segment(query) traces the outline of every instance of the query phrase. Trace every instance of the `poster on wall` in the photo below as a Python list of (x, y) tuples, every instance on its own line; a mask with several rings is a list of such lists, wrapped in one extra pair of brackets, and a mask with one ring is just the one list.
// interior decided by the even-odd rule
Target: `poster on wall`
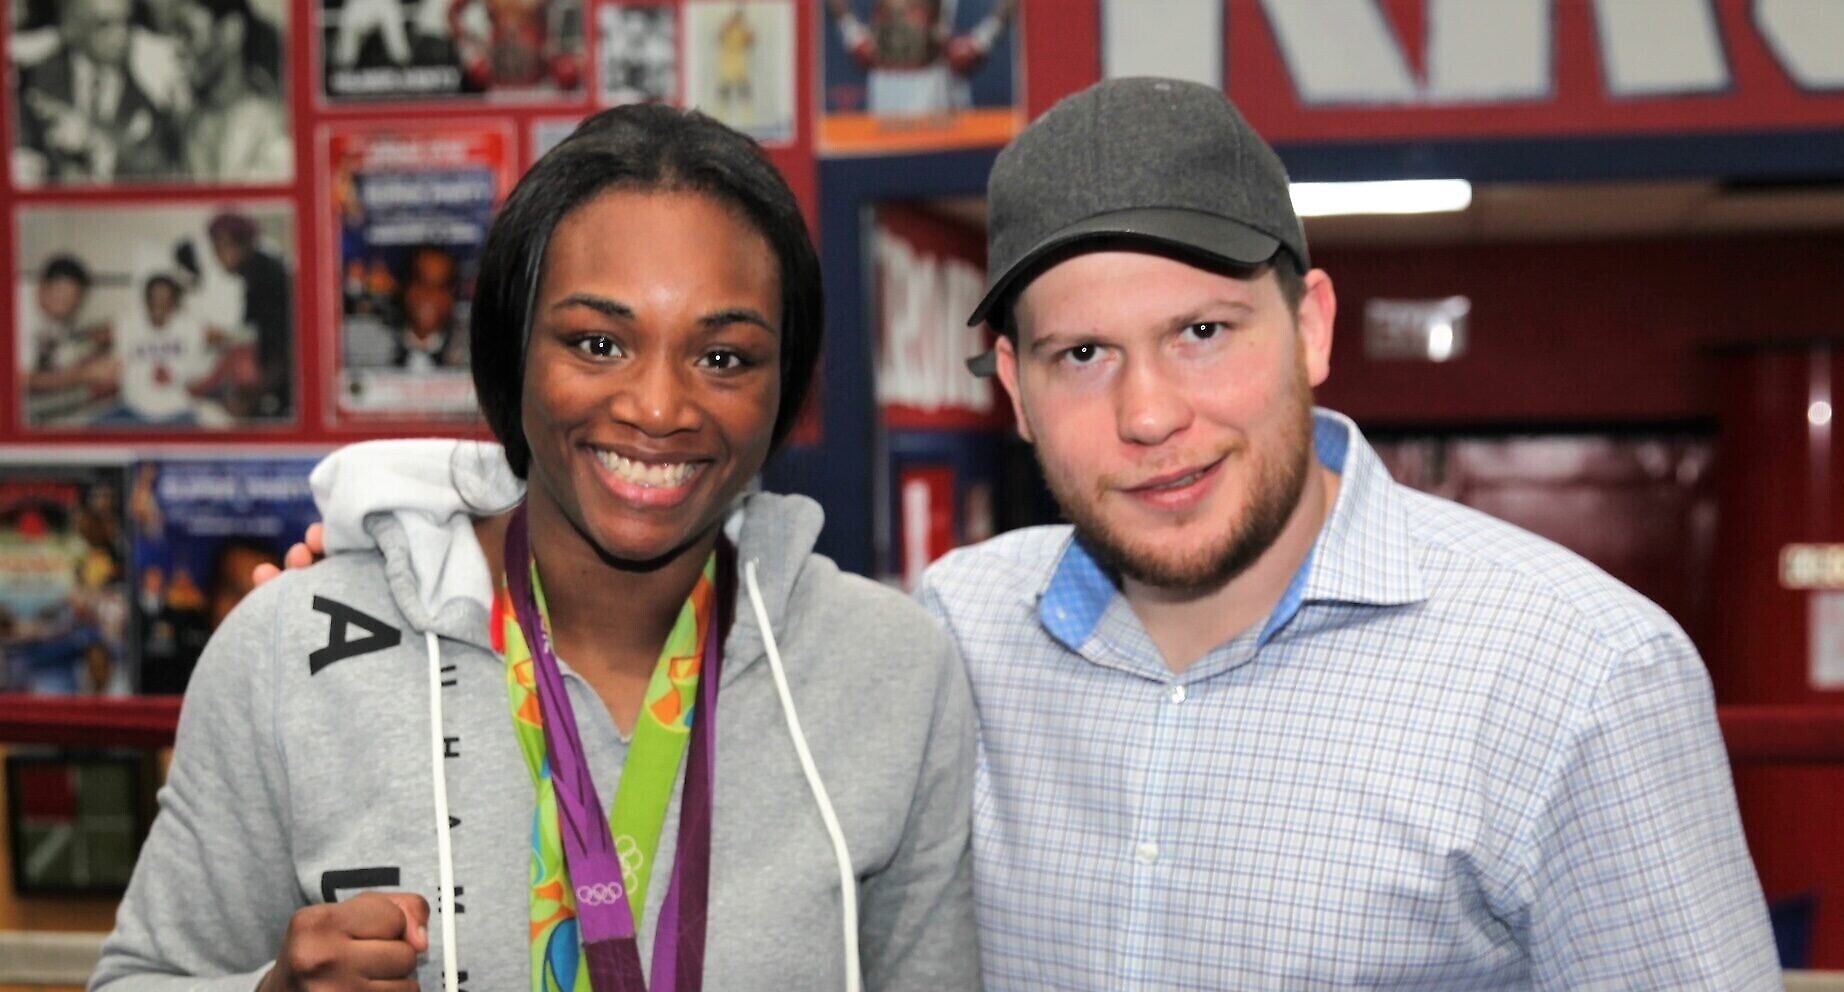
[(688, 0), (683, 8), (686, 103), (765, 144), (787, 144), (795, 139), (795, 100), (796, 20), (792, 0)]
[(180, 183), (212, 185), (281, 184), (293, 179), (295, 155), (287, 88), (288, 0), (170, 0), (142, 3), (126, 0), (13, 0), (8, 50), (13, 180), (19, 188)]
[(18, 209), (14, 323), (20, 423), (30, 432), (85, 428), (178, 432), (230, 428), (289, 420), (295, 413), (294, 220), (292, 207), (282, 203), (254, 201), (206, 206), (85, 205), (28, 206)]
[(818, 145), (822, 153), (841, 154), (918, 152), (1003, 145), (1024, 125), (1017, 0), (813, 0), (824, 8), (818, 48), (821, 97)]
[(329, 186), (326, 208), (336, 254), (329, 272), (329, 310), (338, 314), (334, 410), (341, 419), (471, 418), (476, 410), (468, 358), (467, 320), (479, 258), (496, 205), (510, 188), (515, 161), (514, 140), (508, 124), (455, 123), (333, 127), (323, 133)]
[(0, 465), (0, 691), (63, 694), (127, 694), (133, 683), (129, 650), (131, 615), (126, 592), (123, 469), (116, 465), (32, 463)]
[(317, 461), (310, 457), (141, 461), (133, 466), (127, 504), (131, 553), (130, 583), (139, 644), (139, 692), (157, 694), (182, 693), (210, 634), (252, 588), (251, 572), (259, 563), (281, 564), (283, 554), (319, 517), (309, 485), (309, 475)]
[(879, 204), (870, 238), (875, 290), (877, 333), (875, 388), (879, 431), (877, 479), (885, 494), (873, 511), (877, 575), (912, 589), (927, 565), (953, 548), (990, 537), (997, 530), (1004, 498), (1011, 410), (993, 380), (968, 374), (964, 361), (991, 346), (987, 328), (966, 326), (965, 319), (984, 291), (985, 249), (984, 233), (970, 223), (913, 205)]
[(987, 327), (968, 327), (964, 315), (975, 309), (985, 287), (985, 237), (977, 227), (920, 207), (887, 203), (878, 205), (870, 241), (877, 302), (877, 349), (875, 395), (884, 424), (900, 430), (969, 430), (1004, 433), (1010, 428), (1011, 410), (995, 378), (969, 375), (965, 361), (988, 350), (993, 340)]
[(583, 0), (318, 0), (322, 94), (329, 101), (416, 101), (451, 98), (484, 98), (524, 101), (566, 98), (582, 93), (586, 66)]
[(662, 0), (654, 2), (603, 2), (597, 9), (598, 47), (598, 102), (608, 106), (640, 102), (679, 102), (678, 8)]

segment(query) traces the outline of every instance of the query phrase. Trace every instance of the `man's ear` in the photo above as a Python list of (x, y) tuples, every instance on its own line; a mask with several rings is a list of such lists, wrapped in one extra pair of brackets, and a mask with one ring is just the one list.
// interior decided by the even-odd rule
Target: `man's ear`
[(1330, 275), (1320, 269), (1313, 269), (1304, 276), (1305, 290), (1296, 317), (1309, 384), (1314, 387), (1321, 385), (1329, 376), (1329, 365), (1337, 303)]
[(1028, 443), (1036, 443), (1023, 407), (1019, 377), (1018, 356), (1013, 337), (1001, 335), (995, 345), (997, 374), (1011, 403), (1014, 413), (1016, 429), (1020, 437)]

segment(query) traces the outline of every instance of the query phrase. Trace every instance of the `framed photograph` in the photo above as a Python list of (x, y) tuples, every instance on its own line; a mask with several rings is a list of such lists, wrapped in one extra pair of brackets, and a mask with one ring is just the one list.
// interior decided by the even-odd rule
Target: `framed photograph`
[(126, 589), (127, 544), (124, 525), (124, 471), (120, 465), (66, 463), (0, 464), (0, 691), (71, 695), (125, 695), (132, 689), (131, 614)]
[(133, 465), (127, 506), (131, 548), (131, 584), (139, 648), (138, 691), (145, 694), (182, 694), (209, 636), (252, 589), (251, 572), (259, 563), (281, 565), (284, 552), (320, 517), (308, 481), (317, 458), (291, 458), (174, 459), (141, 461)]
[(1003, 145), (1019, 131), (1024, 124), (1017, 0), (813, 0), (824, 8), (819, 43), (821, 93), (818, 144), (822, 154), (905, 153)]
[(211, 185), (277, 185), (293, 181), (296, 160), (287, 80), (288, 0), (13, 0), (9, 45), (14, 184), (20, 188), (180, 183)]
[(469, 419), (477, 415), (468, 355), (467, 319), (481, 252), (495, 209), (512, 184), (516, 167), (514, 136), (508, 124), (455, 122), (330, 127), (323, 133), (327, 180), (326, 215), (337, 254), (329, 271), (329, 310), (338, 315), (335, 410), (339, 419)]
[(687, 0), (684, 9), (686, 103), (765, 144), (786, 144), (795, 140), (795, 95), (796, 21), (792, 0)]
[(598, 102), (605, 106), (642, 102), (679, 103), (678, 8), (667, 2), (604, 2), (596, 8), (598, 39)]
[(15, 892), (23, 896), (67, 895), (120, 896), (127, 887), (141, 845), (151, 824), (151, 754), (88, 754), (77, 752), (10, 753), (5, 760), (7, 822)]
[(322, 95), (328, 102), (377, 101), (421, 101), (451, 98), (487, 98), (531, 101), (569, 98), (583, 94), (586, 62), (583, 0), (316, 0), (319, 23)]
[(36, 205), (17, 208), (15, 336), (21, 424), (29, 431), (81, 428), (189, 432), (291, 420), (296, 410), (294, 213), (290, 205), (268, 200), (222, 205)]

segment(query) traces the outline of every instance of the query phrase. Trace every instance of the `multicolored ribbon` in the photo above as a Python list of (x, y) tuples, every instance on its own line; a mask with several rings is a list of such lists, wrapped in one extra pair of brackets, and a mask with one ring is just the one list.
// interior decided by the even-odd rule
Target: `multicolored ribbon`
[(701, 988), (708, 880), (716, 691), (735, 588), (733, 553), (721, 539), (680, 614), (649, 685), (607, 829), (551, 643), (548, 617), (530, 550), (525, 509), (516, 509), (506, 539), (507, 584), (495, 605), (492, 627), (496, 647), (508, 660), (508, 693), (516, 732), (538, 791), (532, 838), (531, 942), (534, 992), (645, 992), (636, 934), (671, 793), (689, 742), (677, 853), (653, 948), (653, 988), (692, 991)]

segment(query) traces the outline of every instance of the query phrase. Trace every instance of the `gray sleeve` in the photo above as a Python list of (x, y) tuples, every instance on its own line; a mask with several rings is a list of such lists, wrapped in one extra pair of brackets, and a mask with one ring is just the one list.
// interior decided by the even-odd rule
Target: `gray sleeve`
[(1680, 634), (1655, 638), (1614, 665), (1567, 733), (1524, 851), (1526, 890), (1531, 894), (1528, 940), (1537, 989), (1604, 987), (1717, 990), (1778, 990), (1781, 978), (1762, 891), (1745, 842), (1707, 674), (1693, 646)]
[(902, 841), (888, 866), (862, 883), (860, 928), (864, 988), (870, 992), (906, 992), (910, 990), (979, 990), (980, 967), (973, 905), (970, 838), (975, 751), (973, 707), (964, 667), (951, 641), (936, 635), (940, 653), (931, 731)]
[(293, 869), (287, 827), (287, 790), (276, 730), (277, 686), (275, 650), (280, 631), (279, 607), (292, 577), (286, 575), (257, 590), (231, 614), (210, 641), (190, 681), (182, 709), (175, 752), (166, 783), (159, 793), (159, 810), (89, 988), (114, 992), (244, 992), (255, 989), (270, 967), (293, 913), (306, 904)]

